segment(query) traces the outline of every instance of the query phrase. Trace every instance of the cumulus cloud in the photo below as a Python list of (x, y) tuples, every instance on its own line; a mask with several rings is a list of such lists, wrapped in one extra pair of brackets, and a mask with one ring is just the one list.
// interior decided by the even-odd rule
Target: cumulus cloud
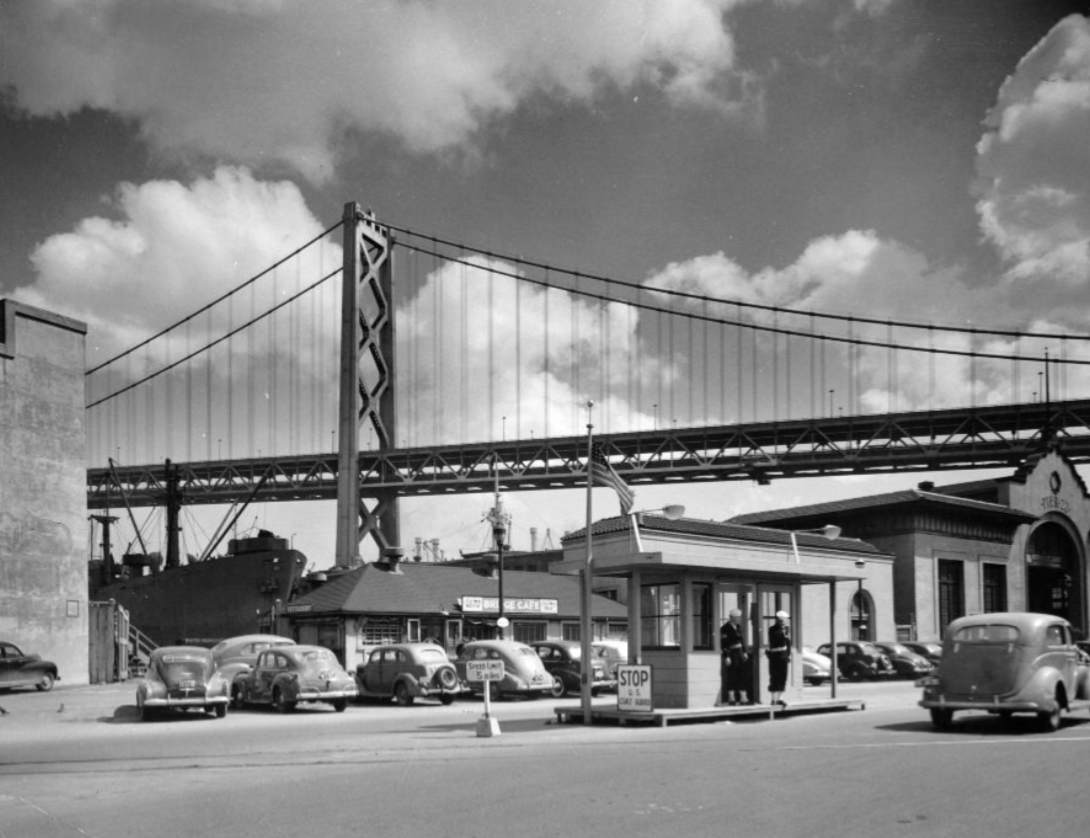
[(723, 18), (740, 0), (680, 0), (670, 3), (622, 0), (587, 4), (571, 0), (525, 5), (498, 0), (452, 3), (332, 0), (291, 4), (274, 0), (193, 0), (185, 3), (149, 4), (140, 0), (46, 1), (4, 5), (0, 12), (0, 51), (5, 57), (0, 83), (14, 87), (18, 104), (31, 114), (64, 114), (89, 105), (137, 119), (146, 135), (159, 149), (251, 164), (268, 160), (286, 162), (316, 181), (328, 178), (335, 163), (337, 138), (348, 129), (392, 135), (413, 151), (431, 153), (471, 143), (481, 127), (511, 112), (529, 96), (543, 93), (561, 100), (587, 102), (606, 89), (653, 85), (677, 105), (733, 111), (760, 93), (749, 77), (736, 73), (734, 44)]
[(1071, 315), (1084, 323), (1087, 311), (1084, 299), (1090, 268), (1090, 126), (1090, 19), (1074, 15), (1059, 22), (1019, 63), (1014, 73), (1004, 82), (986, 121), (987, 130), (978, 144), (978, 210), (983, 238), (995, 247), (1006, 265), (1005, 281), (1018, 288), (1032, 287), (1036, 306), (1049, 305), (1049, 311), (1038, 311), (1066, 321)]

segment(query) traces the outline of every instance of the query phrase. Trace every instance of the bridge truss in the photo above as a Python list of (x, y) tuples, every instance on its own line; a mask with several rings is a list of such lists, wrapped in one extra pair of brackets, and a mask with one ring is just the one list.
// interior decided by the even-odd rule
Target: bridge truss
[[(762, 484), (778, 479), (850, 474), (1013, 468), (1054, 443), (1075, 463), (1090, 462), (1090, 399), (1051, 404), (1033, 403), (949, 410), (633, 432), (597, 436), (614, 468), (631, 485), (689, 482), (752, 480)], [(586, 439), (582, 436), (359, 452), (358, 482), (362, 494), (374, 497), (431, 496), (492, 491), (497, 473), (504, 491), (559, 489), (586, 485)], [(338, 498), (338, 454), (268, 457), (229, 462), (212, 461), (91, 469), (88, 473), (88, 504), (91, 509), (117, 508), (124, 497), (132, 507), (161, 505), (168, 490), (168, 470), (175, 470), (178, 488), (187, 504), (222, 504), (240, 501), (288, 501)]]

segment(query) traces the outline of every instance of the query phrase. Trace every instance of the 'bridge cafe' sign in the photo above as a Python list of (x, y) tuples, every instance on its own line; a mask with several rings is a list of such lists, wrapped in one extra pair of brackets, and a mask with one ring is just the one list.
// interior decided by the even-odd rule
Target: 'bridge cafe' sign
[[(504, 596), (504, 614), (559, 615), (559, 604), (557, 599), (549, 598), (521, 598)], [(458, 604), (463, 613), (499, 614), (499, 597), (493, 597), (464, 595), (459, 597)]]

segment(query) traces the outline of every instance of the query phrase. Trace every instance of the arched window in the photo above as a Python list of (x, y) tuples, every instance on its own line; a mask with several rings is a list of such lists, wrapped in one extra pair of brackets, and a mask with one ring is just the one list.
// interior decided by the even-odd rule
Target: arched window
[(868, 592), (860, 587), (852, 597), (850, 609), (851, 631), (851, 639), (856, 640), (873, 640), (873, 602)]

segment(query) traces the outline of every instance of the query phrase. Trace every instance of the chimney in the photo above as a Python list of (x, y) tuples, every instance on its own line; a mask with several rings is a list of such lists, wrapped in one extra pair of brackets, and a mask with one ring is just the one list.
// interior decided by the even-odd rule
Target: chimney
[(536, 552), (538, 548), (537, 545), (537, 527), (530, 527), (530, 548), (531, 552)]

